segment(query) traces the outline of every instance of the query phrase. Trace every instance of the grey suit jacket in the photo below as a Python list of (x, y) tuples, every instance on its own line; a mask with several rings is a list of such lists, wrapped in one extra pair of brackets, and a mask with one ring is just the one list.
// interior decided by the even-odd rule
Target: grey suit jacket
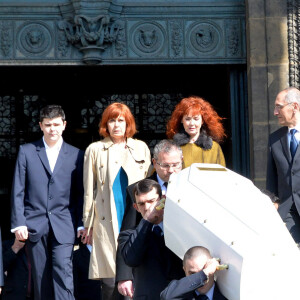
[[(160, 296), (160, 300), (174, 300), (172, 299), (181, 300), (192, 300), (196, 299), (195, 291), (204, 285), (207, 279), (206, 275), (202, 271), (196, 273), (189, 276), (184, 277), (179, 280), (175, 280), (171, 281), (169, 285), (161, 292)], [(221, 293), (216, 282), (213, 295), (213, 300), (228, 300)]]
[(269, 140), (269, 148), (267, 170), (266, 189), (278, 196), (280, 200), (280, 205), (278, 211), (284, 221), (294, 201), (299, 214), (300, 212), (300, 146), (297, 150), (294, 159), (292, 160), (287, 137), (288, 127), (282, 127), (270, 135)]

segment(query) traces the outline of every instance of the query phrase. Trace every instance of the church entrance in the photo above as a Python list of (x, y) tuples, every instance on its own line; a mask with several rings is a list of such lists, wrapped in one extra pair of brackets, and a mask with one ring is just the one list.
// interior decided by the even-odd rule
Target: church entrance
[(158, 141), (165, 138), (165, 125), (175, 106), (183, 97), (194, 95), (201, 96), (212, 104), (220, 116), (224, 118), (224, 123), (228, 137), (222, 146), (228, 167), (239, 172), (244, 175), (249, 175), (248, 132), (245, 65), (161, 65), (131, 66), (94, 66), (0, 67), (0, 73), (3, 80), (0, 95), (0, 158), (2, 169), (0, 181), (0, 193), (1, 208), (0, 218), (4, 239), (9, 233), (10, 219), (9, 221), (10, 191), (15, 161), (20, 144), (32, 141), (41, 137), (41, 133), (38, 125), (40, 108), (48, 104), (61, 104), (65, 111), (67, 122), (67, 127), (63, 137), (67, 142), (84, 150), (90, 143), (99, 139), (98, 130), (98, 125), (102, 112), (107, 105), (116, 101), (122, 101), (130, 107), (136, 119), (138, 130), (136, 137), (146, 142), (151, 150)]

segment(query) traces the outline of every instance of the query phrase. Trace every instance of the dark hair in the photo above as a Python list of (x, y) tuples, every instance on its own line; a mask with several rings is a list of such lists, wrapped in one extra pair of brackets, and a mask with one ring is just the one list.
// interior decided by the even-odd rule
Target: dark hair
[(187, 260), (196, 258), (200, 256), (205, 256), (209, 259), (212, 258), (209, 250), (206, 248), (202, 246), (194, 246), (187, 250), (185, 254), (184, 253), (183, 264), (184, 267)]
[[(143, 194), (149, 193), (154, 188), (156, 189), (157, 193), (159, 196), (160, 197), (162, 196), (162, 192), (161, 187), (158, 182), (155, 181), (150, 179), (144, 179), (136, 183), (136, 184), (134, 188), (134, 195), (137, 196)], [(135, 200), (135, 197), (134, 198)]]
[(47, 106), (41, 109), (40, 114), (40, 122), (44, 122), (42, 121), (46, 118), (52, 119), (56, 118), (61, 117), (64, 122), (65, 120), (65, 114), (61, 106), (57, 105), (47, 105)]

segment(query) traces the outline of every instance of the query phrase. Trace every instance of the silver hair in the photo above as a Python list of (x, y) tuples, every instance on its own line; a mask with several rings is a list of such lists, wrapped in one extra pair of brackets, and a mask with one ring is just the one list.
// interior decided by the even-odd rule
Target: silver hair
[(285, 97), (285, 101), (288, 103), (298, 103), (300, 106), (300, 91), (296, 88), (294, 87), (290, 87), (286, 89), (285, 90), (283, 90), (287, 92)]
[(162, 140), (154, 147), (153, 154), (153, 158), (158, 161), (158, 157), (159, 153), (163, 152), (165, 153), (169, 153), (173, 151), (178, 151), (181, 157), (182, 157), (182, 150), (179, 145), (177, 145), (174, 141), (165, 139), (163, 140)]

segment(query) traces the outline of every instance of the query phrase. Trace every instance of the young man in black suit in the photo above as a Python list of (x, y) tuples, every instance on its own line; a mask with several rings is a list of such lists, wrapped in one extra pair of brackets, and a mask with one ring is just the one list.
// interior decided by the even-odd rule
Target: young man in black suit
[(72, 255), (76, 232), (82, 225), (83, 187), (83, 151), (68, 144), (61, 138), (66, 126), (65, 113), (59, 105), (48, 105), (40, 111), (40, 126), (43, 136), (40, 140), (20, 146), (19, 152), (16, 164), (11, 196), (12, 198), (11, 229), (17, 239), (26, 242), (32, 267), (35, 300), (74, 300), (73, 289), (72, 262)]
[(182, 264), (181, 259), (165, 246), (163, 234), (163, 214), (164, 210), (158, 210), (155, 208), (159, 205), (162, 194), (160, 185), (152, 179), (144, 179), (136, 184), (134, 192), (135, 198), (134, 208), (143, 215), (141, 220), (136, 228), (120, 232), (118, 241), (121, 253), (124, 260), (127, 265), (133, 268), (134, 286), (134, 290), (133, 299), (143, 299), (156, 300), (160, 299), (160, 293), (167, 285), (171, 280), (181, 278), (184, 274), (182, 268)]
[(217, 285), (214, 280), (214, 274), (219, 263), (216, 259), (212, 258), (208, 249), (200, 246), (196, 246), (191, 248), (185, 253), (183, 261), (183, 267), (186, 277), (179, 280), (174, 280), (165, 288), (161, 294), (161, 300), (169, 300), (173, 299), (184, 300), (192, 300), (196, 299), (207, 300), (227, 300), (221, 293)]

